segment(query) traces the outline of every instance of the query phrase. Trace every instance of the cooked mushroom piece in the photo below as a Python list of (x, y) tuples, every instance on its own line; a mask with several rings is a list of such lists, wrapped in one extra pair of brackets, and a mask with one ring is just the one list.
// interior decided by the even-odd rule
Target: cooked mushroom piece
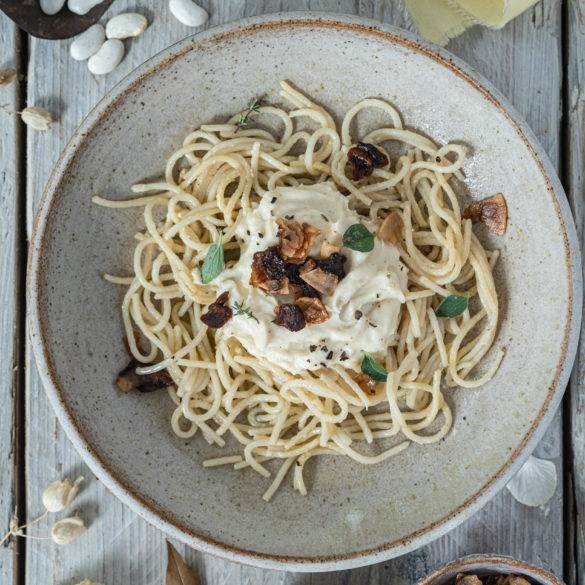
[(279, 227), (278, 231), (279, 243), (279, 251), (282, 258), (288, 262), (293, 263), (303, 263), (307, 257), (316, 237), (320, 234), (320, 230), (306, 223), (300, 223), (296, 221), (279, 218), (276, 220)]
[(372, 144), (359, 142), (356, 146), (351, 148), (348, 152), (348, 162), (352, 171), (352, 178), (356, 181), (372, 174), (374, 168), (378, 168), (383, 167), (389, 163), (388, 158)]
[(326, 259), (316, 260), (316, 267), (321, 269), (327, 272), (336, 275), (340, 281), (346, 276), (344, 265), (346, 260), (346, 256), (338, 253), (334, 253)]
[(356, 372), (351, 374), (352, 378), (358, 385), (362, 389), (370, 394), (374, 394), (376, 390), (376, 381), (368, 375), (362, 372), (358, 373)]
[(294, 304), (285, 303), (280, 305), (275, 308), (276, 318), (272, 321), (277, 325), (284, 327), (290, 331), (294, 332), (299, 331), (305, 327), (306, 323), (304, 315), (300, 307)]
[(263, 251), (256, 252), (253, 257), (252, 269), (251, 273), (250, 284), (255, 287), (259, 287), (267, 290), (267, 287), (261, 286), (268, 280), (278, 280), (285, 276), (286, 272), (286, 264), (280, 255), (277, 246), (273, 246)]
[(210, 328), (214, 328), (216, 329), (222, 327), (233, 316), (233, 312), (230, 306), (226, 304), (229, 299), (229, 292), (225, 291), (212, 303), (209, 306), (207, 312), (201, 316), (201, 321)]
[(320, 299), (313, 297), (300, 297), (294, 302), (302, 311), (307, 324), (319, 324), (329, 319), (329, 314), (324, 304)]
[(329, 296), (333, 294), (338, 284), (339, 280), (338, 276), (319, 268), (316, 268), (300, 274), (301, 279), (321, 294)]
[(136, 391), (143, 393), (147, 393), (166, 388), (172, 385), (173, 381), (169, 373), (165, 370), (163, 370), (149, 374), (141, 375), (136, 373), (136, 368), (145, 365), (132, 358), (128, 365), (119, 373), (115, 383), (119, 390), (125, 393)]
[(378, 230), (377, 234), (378, 238), (387, 244), (395, 246), (399, 244), (402, 240), (404, 232), (404, 223), (399, 212), (393, 209), (383, 221)]
[(483, 223), (492, 232), (498, 235), (504, 235), (507, 229), (508, 217), (508, 210), (506, 200), (501, 192), (493, 196), (470, 204), (464, 211), (462, 215), (463, 219), (471, 219), (473, 223)]
[(321, 245), (320, 249), (320, 253), (321, 259), (327, 259), (333, 254), (338, 254), (342, 251), (340, 247), (331, 243), (326, 240), (324, 240)]
[(481, 580), (475, 575), (458, 574), (456, 578), (455, 585), (483, 585)]

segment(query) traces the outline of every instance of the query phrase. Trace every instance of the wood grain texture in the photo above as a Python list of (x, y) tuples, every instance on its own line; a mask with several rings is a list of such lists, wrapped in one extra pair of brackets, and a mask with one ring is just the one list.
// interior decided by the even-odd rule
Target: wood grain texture
[[(578, 0), (569, 0), (566, 6), (566, 23), (570, 27), (565, 38), (566, 76), (566, 95), (567, 129), (565, 146), (565, 187), (574, 213), (582, 251), (585, 240), (585, 166), (585, 2)], [(570, 539), (568, 550), (572, 553), (568, 560), (566, 580), (569, 585), (585, 584), (585, 384), (585, 319), (582, 325), (581, 340), (570, 385), (569, 406), (565, 411), (569, 413), (569, 418), (567, 431), (571, 450), (570, 474), (568, 478), (569, 488), (566, 492), (570, 500), (567, 507)]]
[[(291, 585), (375, 584), (412, 585), (416, 579), (440, 564), (465, 554), (489, 552), (503, 553), (547, 567), (560, 575), (562, 568), (562, 488), (545, 509), (530, 509), (517, 504), (506, 491), (498, 495), (485, 509), (456, 530), (432, 544), (400, 559), (366, 568), (340, 573), (307, 575), (272, 572), (236, 565), (176, 546), (199, 571), (204, 583)], [(117, 0), (110, 14), (130, 8), (143, 12), (154, 24), (139, 38), (127, 44), (127, 57), (115, 72), (103, 78), (92, 78), (84, 64), (72, 61), (68, 55), (68, 44), (31, 40), (28, 105), (41, 105), (57, 113), (60, 122), (50, 133), (28, 133), (28, 165), (29, 227), (44, 185), (60, 151), (78, 123), (102, 95), (124, 75), (157, 51), (192, 32), (175, 21), (167, 11), (166, 2)], [(535, 130), (556, 165), (559, 159), (561, 63), (560, 59), (561, 0), (547, 0), (500, 31), (473, 28), (449, 47), (492, 81), (507, 96)], [(125, 584), (158, 585), (163, 582), (165, 558), (164, 536), (123, 506), (92, 477), (76, 503), (90, 523), (89, 532), (69, 547), (59, 548), (49, 542), (29, 542), (27, 552), (27, 584), (70, 585), (85, 577), (111, 585)], [(62, 432), (48, 404), (35, 368), (31, 363), (27, 386), (27, 408), (29, 424), (27, 439), (28, 510), (31, 516), (40, 511), (40, 494), (44, 486), (61, 474), (92, 476)], [(211, 12), (211, 25), (266, 12), (308, 9), (358, 14), (400, 26), (411, 26), (402, 3), (390, 0), (218, 0), (200, 3)], [(538, 453), (555, 461), (560, 474), (562, 465), (561, 419), (558, 415)], [(37, 529), (38, 533), (49, 532), (48, 522)]]
[[(17, 341), (16, 337), (17, 305), (15, 295), (16, 272), (17, 268), (16, 251), (18, 179), (18, 151), (17, 137), (18, 117), (11, 112), (18, 109), (18, 81), (0, 89), (0, 105), (5, 106), (0, 112), (0, 276), (0, 341), (0, 400), (2, 404), (0, 411), (0, 451), (2, 455), (0, 467), (0, 537), (8, 530), (9, 522), (15, 507), (15, 497), (13, 489), (14, 446), (12, 428), (14, 409), (13, 401), (16, 379)], [(17, 68), (17, 33), (12, 21), (0, 14), (0, 68)], [(11, 583), (13, 570), (13, 542), (0, 547), (0, 583)]]

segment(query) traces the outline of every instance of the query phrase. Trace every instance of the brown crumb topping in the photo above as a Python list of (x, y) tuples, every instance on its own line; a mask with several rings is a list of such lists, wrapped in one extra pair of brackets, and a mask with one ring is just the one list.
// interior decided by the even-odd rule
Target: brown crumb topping
[(485, 224), (489, 231), (498, 235), (504, 235), (507, 229), (508, 217), (508, 210), (506, 200), (501, 192), (493, 196), (470, 204), (464, 211), (462, 215), (463, 219), (471, 219), (473, 223), (481, 223)]
[(384, 220), (380, 226), (377, 233), (378, 238), (387, 244), (395, 246), (399, 244), (402, 241), (404, 233), (404, 223), (399, 212), (392, 210)]
[(302, 310), (306, 324), (319, 324), (329, 319), (329, 314), (324, 304), (320, 299), (313, 297), (300, 297), (294, 302)]
[(374, 168), (380, 168), (386, 166), (389, 162), (387, 156), (377, 149), (374, 145), (360, 142), (356, 146), (351, 148), (348, 153), (348, 162), (351, 168), (353, 181), (356, 181), (372, 174)]
[(320, 234), (320, 230), (306, 223), (300, 223), (296, 221), (279, 218), (276, 220), (279, 227), (278, 234), (280, 242), (279, 249), (281, 257), (286, 261), (293, 263), (303, 263), (307, 257), (316, 237)]
[(276, 316), (273, 322), (277, 325), (284, 327), (290, 331), (296, 332), (302, 330), (306, 325), (305, 317), (300, 307), (294, 304), (285, 303), (277, 306), (275, 309)]
[(216, 329), (221, 327), (233, 316), (233, 312), (230, 306), (226, 304), (229, 299), (229, 293), (226, 291), (220, 295), (214, 302), (209, 305), (207, 312), (201, 316), (201, 321), (210, 328), (214, 328)]

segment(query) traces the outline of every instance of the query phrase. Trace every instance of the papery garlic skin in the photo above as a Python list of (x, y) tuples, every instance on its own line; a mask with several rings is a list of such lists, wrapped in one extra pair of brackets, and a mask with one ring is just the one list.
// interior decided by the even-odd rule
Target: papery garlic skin
[(84, 579), (83, 581), (77, 584), (78, 585), (101, 585), (103, 584), (95, 582), (88, 580), (90, 579)]
[(52, 114), (43, 108), (34, 106), (32, 107), (27, 107), (19, 113), (24, 123), (36, 130), (46, 131), (54, 120)]
[(47, 487), (43, 493), (42, 498), (44, 507), (50, 512), (59, 512), (65, 509), (73, 500), (79, 491), (79, 487), (84, 478), (79, 476), (74, 482), (68, 478), (61, 480), (56, 480)]
[(51, 537), (56, 544), (63, 545), (68, 545), (88, 530), (82, 519), (78, 516), (61, 519), (53, 525), (51, 532)]
[(557, 485), (557, 474), (555, 464), (551, 461), (537, 458), (531, 455), (518, 472), (506, 486), (516, 500), (522, 504), (531, 507), (543, 506), (552, 498), (555, 493)]

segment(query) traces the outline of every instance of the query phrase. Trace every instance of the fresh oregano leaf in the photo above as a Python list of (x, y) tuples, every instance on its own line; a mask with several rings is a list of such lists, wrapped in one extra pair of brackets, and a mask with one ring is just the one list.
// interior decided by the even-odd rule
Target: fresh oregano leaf
[(374, 247), (374, 235), (364, 226), (358, 223), (350, 226), (343, 235), (342, 241), (344, 246), (353, 250), (361, 252), (370, 252)]
[(361, 369), (363, 373), (369, 376), (376, 381), (382, 382), (387, 380), (388, 372), (381, 366), (376, 363), (372, 357), (368, 353), (364, 353), (361, 363)]
[(456, 295), (451, 295), (447, 297), (440, 303), (435, 312), (438, 317), (446, 317), (451, 318), (459, 316), (467, 309), (469, 301), (468, 296)]
[(224, 253), (221, 241), (221, 235), (217, 242), (211, 245), (204, 260), (201, 271), (202, 283), (207, 284), (217, 277), (224, 269), (225, 265), (224, 260)]

